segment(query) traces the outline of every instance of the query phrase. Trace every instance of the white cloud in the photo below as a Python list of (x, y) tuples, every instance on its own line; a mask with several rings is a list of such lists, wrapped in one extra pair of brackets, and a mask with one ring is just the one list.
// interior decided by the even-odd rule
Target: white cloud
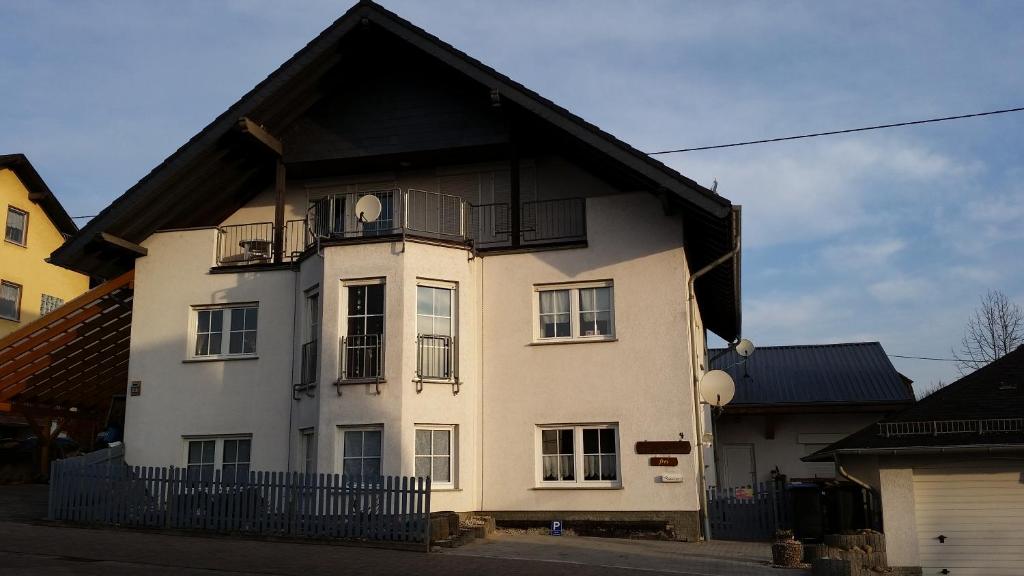
[(906, 241), (900, 238), (890, 238), (873, 242), (859, 243), (838, 243), (829, 245), (821, 250), (821, 256), (824, 261), (833, 268), (842, 270), (857, 269), (865, 269), (873, 271), (889, 263), (892, 257), (906, 249)]
[(901, 303), (917, 301), (933, 294), (934, 290), (932, 283), (922, 278), (901, 276), (894, 278), (890, 278), (870, 284), (867, 288), (868, 292), (879, 301), (886, 303)]

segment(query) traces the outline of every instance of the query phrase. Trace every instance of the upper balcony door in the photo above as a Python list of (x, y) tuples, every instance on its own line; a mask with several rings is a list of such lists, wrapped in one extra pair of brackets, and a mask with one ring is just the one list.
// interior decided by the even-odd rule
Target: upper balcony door
[(448, 381), (456, 378), (454, 306), (456, 290), (454, 285), (431, 283), (417, 285), (417, 378), (421, 380), (433, 380)]

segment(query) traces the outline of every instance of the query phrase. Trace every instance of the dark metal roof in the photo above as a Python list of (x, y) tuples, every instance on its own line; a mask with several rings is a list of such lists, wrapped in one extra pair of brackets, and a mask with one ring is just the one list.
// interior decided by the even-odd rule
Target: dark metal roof
[[(568, 136), (575, 144), (628, 171), (653, 193), (663, 194), (682, 205), (688, 260), (695, 269), (728, 251), (734, 234), (731, 202), (473, 58), (371, 1), (362, 1), (347, 12), (88, 223), (77, 236), (53, 253), (52, 259), (56, 264), (102, 277), (114, 277), (132, 265), (112, 262), (95, 248), (97, 233), (105, 232), (136, 243), (167, 224), (175, 212), (182, 213), (194, 205), (210, 206), (235, 202), (224, 189), (247, 189), (243, 178), (259, 176), (253, 163), (243, 152), (231, 147), (229, 136), (240, 117), (247, 116), (279, 132), (285, 127), (272, 125), (282, 110), (294, 110), (298, 91), (317, 92), (317, 77), (331, 69), (325, 62), (336, 60), (342, 40), (359, 30), (385, 33), (445, 64), (476, 83), (497, 91), (499, 96)], [(718, 267), (697, 282), (698, 302), (706, 327), (730, 342), (740, 334), (740, 285), (738, 261)], [(234, 181), (225, 183), (215, 197), (196, 183), (214, 178), (228, 179), (235, 173)]]
[[(1024, 346), (992, 363), (944, 387), (902, 411), (882, 419), (879, 423), (917, 423), (990, 421), (996, 419), (1018, 419), (1024, 417)], [(1024, 432), (1018, 430), (1007, 432), (977, 433), (900, 434), (887, 436), (880, 434), (880, 425), (876, 423), (843, 439), (810, 456), (805, 459), (830, 459), (833, 453), (848, 453), (945, 447), (1019, 445), (1024, 449)]]
[[(711, 362), (711, 368), (726, 370), (736, 382), (736, 394), (729, 406), (777, 406), (819, 404), (884, 404), (889, 405), (914, 401), (913, 392), (906, 380), (895, 369), (878, 341), (858, 343), (759, 347), (745, 362), (731, 349)], [(711, 359), (724, 351), (712, 348), (709, 352)]]
[(78, 232), (77, 226), (24, 154), (16, 154), (0, 155), (0, 169), (11, 169), (30, 193), (36, 196), (31, 201), (39, 204), (60, 233), (70, 237)]

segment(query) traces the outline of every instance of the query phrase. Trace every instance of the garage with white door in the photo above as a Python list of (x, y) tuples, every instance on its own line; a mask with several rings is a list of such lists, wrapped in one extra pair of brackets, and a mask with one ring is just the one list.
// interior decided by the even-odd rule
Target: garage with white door
[(924, 575), (947, 574), (958, 576), (1019, 576), (1024, 574), (1024, 460), (982, 462), (968, 467), (915, 468), (913, 482), (915, 502), (916, 529), (921, 567)]

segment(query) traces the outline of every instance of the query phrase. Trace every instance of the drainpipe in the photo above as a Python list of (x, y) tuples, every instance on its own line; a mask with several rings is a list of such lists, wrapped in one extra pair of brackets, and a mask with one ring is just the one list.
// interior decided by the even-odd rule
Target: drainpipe
[(841, 464), (838, 453), (833, 453), (834, 462), (836, 466), (837, 471), (841, 476), (863, 488), (873, 492), (873, 488), (865, 482), (851, 475)]
[(837, 472), (844, 478), (861, 487), (866, 493), (863, 500), (864, 516), (866, 522), (871, 528), (876, 529), (881, 528), (881, 520), (873, 516), (871, 512), (873, 508), (871, 504), (874, 502), (874, 490), (869, 484), (851, 475), (841, 464), (838, 453), (833, 452), (833, 457)]
[(691, 375), (690, 385), (692, 390), (695, 421), (695, 434), (694, 445), (697, 450), (698, 483), (700, 510), (703, 523), (703, 533), (706, 540), (710, 539), (710, 522), (707, 511), (706, 477), (704, 464), (703, 445), (703, 410), (701, 406), (698, 387), (699, 378), (694, 338), (695, 320), (695, 293), (694, 288), (696, 280), (720, 265), (735, 258), (739, 254), (741, 246), (741, 236), (739, 226), (740, 206), (734, 206), (731, 213), (733, 236), (733, 246), (731, 250), (696, 272), (691, 274), (687, 282), (687, 309), (689, 321), (688, 335)]

